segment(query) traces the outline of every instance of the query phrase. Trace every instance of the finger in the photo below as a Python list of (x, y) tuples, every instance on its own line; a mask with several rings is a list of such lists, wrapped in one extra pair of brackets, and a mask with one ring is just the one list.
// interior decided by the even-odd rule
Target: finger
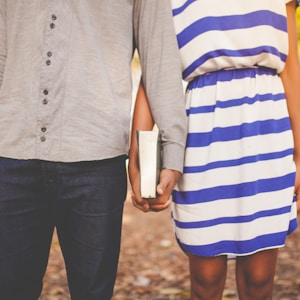
[(169, 185), (169, 179), (170, 181), (169, 177), (163, 174), (161, 174), (159, 184), (157, 186), (157, 193), (158, 195), (162, 195), (164, 194), (166, 190), (168, 185)]
[(138, 173), (131, 177), (131, 182), (132, 194), (133, 194), (132, 198), (132, 202), (135, 207), (141, 210), (146, 212), (149, 211), (149, 205), (147, 201), (140, 196), (140, 186), (139, 173)]
[(167, 192), (167, 193), (171, 193), (171, 192), (174, 188), (181, 175), (181, 173), (180, 172), (168, 169), (163, 169), (160, 174), (160, 181), (157, 187), (157, 193), (160, 195), (162, 195)]
[(150, 205), (150, 210), (154, 212), (159, 212), (164, 210), (168, 208), (169, 208), (171, 202), (169, 199), (168, 201), (162, 204), (158, 204)]
[(148, 201), (140, 197), (135, 197), (134, 200), (134, 206), (144, 211), (149, 211), (149, 205)]
[(132, 194), (131, 199), (133, 206), (145, 212), (151, 211), (150, 210), (149, 204), (145, 201), (143, 200), (141, 201), (136, 198), (134, 194)]
[(140, 210), (144, 212), (149, 212), (152, 210), (149, 208), (144, 207), (146, 206), (141, 206), (137, 204), (134, 202), (133, 201), (133, 206)]
[(165, 194), (156, 198), (150, 199), (148, 199), (148, 203), (151, 210), (154, 211), (160, 211), (165, 209), (169, 207), (171, 202), (171, 198), (170, 195), (165, 193)]
[(163, 206), (168, 201), (168, 197), (166, 197), (163, 195), (164, 196), (159, 196), (156, 198), (151, 198), (147, 199), (147, 200), (149, 207), (159, 206)]
[(136, 199), (132, 202), (135, 207), (145, 212), (150, 211), (150, 207), (148, 203), (145, 201), (137, 201)]

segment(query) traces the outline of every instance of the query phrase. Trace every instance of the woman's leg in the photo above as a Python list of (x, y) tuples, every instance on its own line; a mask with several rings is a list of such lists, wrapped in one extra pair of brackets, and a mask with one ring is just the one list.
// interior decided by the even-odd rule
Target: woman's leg
[(191, 300), (218, 300), (222, 299), (223, 292), (226, 278), (227, 268), (227, 256), (207, 257), (203, 257), (195, 256), (190, 254), (189, 257), (190, 270), (191, 284)]
[(236, 270), (237, 286), (239, 294), (240, 300), (271, 300), (272, 296), (273, 284), (276, 266), (278, 251), (277, 249), (271, 249), (269, 250), (265, 250), (248, 256), (238, 257), (236, 263)]

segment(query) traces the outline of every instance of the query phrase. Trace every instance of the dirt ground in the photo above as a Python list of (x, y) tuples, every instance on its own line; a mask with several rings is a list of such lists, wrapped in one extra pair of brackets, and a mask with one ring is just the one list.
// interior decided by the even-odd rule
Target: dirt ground
[[(189, 277), (186, 257), (179, 248), (174, 238), (172, 225), (170, 221), (170, 212), (166, 211), (158, 213), (143, 213), (132, 206), (128, 199), (125, 204), (121, 253), (114, 295), (112, 300), (189, 300)], [(300, 300), (300, 231), (299, 229), (288, 238), (286, 247), (280, 249), (276, 276), (275, 281), (274, 300)], [(56, 235), (54, 235), (47, 272), (45, 276), (43, 292), (39, 300), (70, 300), (68, 290), (64, 265)], [(223, 300), (238, 300), (235, 283), (234, 270), (234, 261), (230, 261), (226, 286)]]

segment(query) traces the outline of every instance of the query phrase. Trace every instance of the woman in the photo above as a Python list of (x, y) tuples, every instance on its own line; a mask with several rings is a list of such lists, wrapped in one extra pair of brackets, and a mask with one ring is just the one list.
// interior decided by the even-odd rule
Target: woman
[[(221, 300), (226, 278), (227, 261), (229, 257), (236, 257), (236, 279), (240, 300), (272, 299), (272, 292), (278, 248), (284, 246), (286, 236), (296, 229), (296, 203), (300, 182), (300, 79), (300, 71), (297, 54), (297, 37), (295, 21), (295, 0), (253, 0), (249, 1), (231, 0), (172, 0), (174, 22), (182, 63), (183, 79), (188, 82), (186, 93), (186, 108), (189, 126), (186, 148), (184, 172), (173, 194), (172, 213), (178, 243), (189, 258), (191, 281), (191, 299)], [(140, 128), (141, 119), (149, 120), (143, 129), (152, 127), (147, 106), (146, 98), (141, 91), (137, 100), (137, 109), (134, 115), (134, 130)], [(136, 154), (133, 146), (131, 172), (136, 172)], [(145, 202), (136, 194), (135, 205), (140, 208)]]

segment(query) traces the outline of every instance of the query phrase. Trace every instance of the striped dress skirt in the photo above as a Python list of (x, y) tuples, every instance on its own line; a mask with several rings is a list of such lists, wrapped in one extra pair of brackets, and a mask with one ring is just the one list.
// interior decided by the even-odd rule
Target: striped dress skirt
[(173, 193), (172, 216), (177, 240), (183, 251), (201, 256), (209, 256), (226, 255), (233, 256), (248, 255), (266, 249), (282, 247), (288, 234), (297, 228), (295, 199), (294, 195), (295, 165), (293, 159), (293, 139), (284, 91), (280, 78), (273, 70), (260, 68), (246, 68), (217, 71), (200, 76), (188, 84), (186, 94), (186, 108), (189, 125), (185, 159), (184, 173)]

